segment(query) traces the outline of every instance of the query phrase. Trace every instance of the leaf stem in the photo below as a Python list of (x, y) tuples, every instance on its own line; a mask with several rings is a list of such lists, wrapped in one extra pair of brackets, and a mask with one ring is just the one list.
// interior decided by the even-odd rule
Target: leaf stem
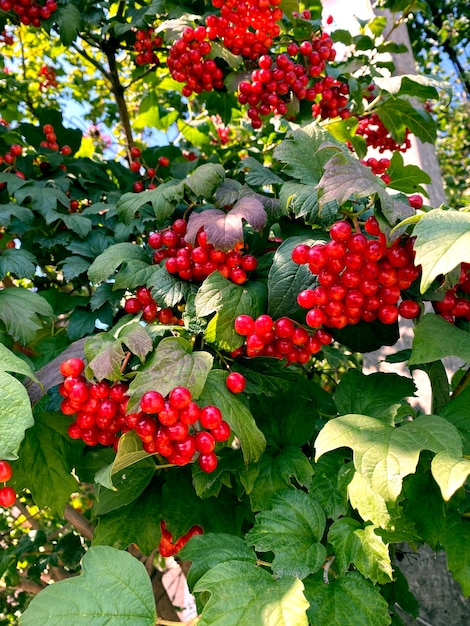
[(265, 566), (271, 568), (272, 568), (272, 563), (267, 562), (259, 559), (257, 559), (256, 564), (256, 565), (261, 566)]
[(460, 394), (464, 389), (466, 387), (470, 380), (470, 368), (469, 368), (460, 380), (455, 389), (452, 395), (453, 398)]

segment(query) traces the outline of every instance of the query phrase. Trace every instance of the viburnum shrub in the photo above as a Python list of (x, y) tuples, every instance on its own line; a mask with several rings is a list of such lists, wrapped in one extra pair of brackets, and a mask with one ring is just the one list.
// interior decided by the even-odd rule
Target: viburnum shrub
[[(413, 136), (432, 144), (436, 130), (428, 101), (439, 98), (436, 81), (422, 76), (390, 76), (381, 54), (401, 49), (387, 37), (396, 30), (380, 16), (353, 35), (322, 14), (321, 4), (263, 0), (197, 2), (0, 1), (1, 92), (0, 147), (0, 506), (3, 513), (1, 613), (22, 625), (121, 623), (164, 626), (183, 620), (161, 582), (165, 568), (178, 562), (196, 602), (196, 614), (185, 623), (262, 626), (336, 624), (379, 626), (400, 623), (404, 612), (416, 619), (419, 606), (400, 567), (402, 552), (423, 545), (446, 554), (448, 567), (465, 595), (470, 595), (468, 502), (470, 390), (470, 220), (468, 211), (433, 207), (428, 195), (429, 175), (402, 157)], [(364, 356), (377, 351), (394, 373), (364, 369)], [(429, 403), (416, 389), (415, 371), (427, 373), (432, 391)], [(449, 377), (442, 361), (457, 356), (463, 365)], [(397, 347), (406, 323), (412, 345)]]

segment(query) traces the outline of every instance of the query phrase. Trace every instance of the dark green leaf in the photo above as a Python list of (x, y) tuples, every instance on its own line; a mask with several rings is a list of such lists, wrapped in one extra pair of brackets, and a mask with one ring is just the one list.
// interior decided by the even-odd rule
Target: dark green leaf
[(254, 526), (246, 536), (248, 545), (253, 545), (257, 551), (266, 552), (274, 552), (274, 559), (272, 565), (273, 574), (277, 578), (287, 575), (302, 579), (318, 571), (324, 563), (327, 555), (326, 548), (320, 542), (322, 538), (326, 522), (325, 515), (322, 509), (314, 499), (304, 492), (299, 490), (291, 490), (273, 497), (271, 510), (260, 512), (256, 517)]
[[(13, 287), (4, 289), (0, 291), (0, 318), (4, 323), (9, 334), (17, 341), (26, 344), (34, 340), (36, 333), (43, 326), (40, 317), (53, 318), (53, 312), (48, 302), (40, 295), (27, 289)], [(20, 310), (22, 315), (17, 315)]]
[(138, 498), (150, 482), (155, 472), (155, 462), (150, 458), (146, 458), (137, 463), (127, 467), (113, 475), (113, 483), (115, 490), (111, 490), (100, 486), (93, 509), (95, 516), (101, 516), (120, 508), (128, 505)]
[(35, 273), (37, 261), (33, 255), (26, 250), (20, 249), (5, 249), (0, 254), (0, 279), (5, 277), (9, 272), (19, 278), (27, 278), (32, 279)]
[(372, 352), (384, 346), (392, 346), (399, 340), (399, 329), (397, 323), (385, 325), (378, 320), (371, 322), (364, 322), (362, 321), (357, 324), (351, 326), (347, 326), (343, 329), (336, 329), (331, 331), (336, 341), (343, 345), (348, 347), (351, 351), (364, 353), (368, 352)]

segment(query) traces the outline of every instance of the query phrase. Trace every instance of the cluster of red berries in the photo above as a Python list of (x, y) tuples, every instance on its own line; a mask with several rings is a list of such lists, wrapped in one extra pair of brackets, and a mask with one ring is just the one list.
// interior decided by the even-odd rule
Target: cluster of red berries
[(297, 99), (312, 101), (312, 115), (324, 118), (338, 116), (347, 117), (351, 114), (347, 108), (349, 88), (346, 83), (342, 83), (330, 76), (321, 76), (325, 70), (326, 62), (334, 60), (336, 53), (333, 47), (333, 41), (325, 32), (319, 37), (313, 36), (311, 41), (304, 41), (299, 45), (293, 42), (288, 45), (286, 52), (273, 56), (265, 54), (258, 58), (258, 68), (251, 73), (251, 81), (242, 81), (239, 85), (238, 101), (249, 106), (248, 113), (252, 127), (256, 129), (262, 126), (261, 118), (272, 113), (284, 116), (288, 110), (288, 102), (294, 95)]
[(138, 53), (135, 58), (135, 63), (140, 66), (147, 65), (153, 65), (157, 66), (161, 63), (155, 51), (156, 50), (162, 48), (163, 44), (163, 40), (160, 36), (156, 35), (153, 29), (150, 28), (146, 30), (136, 30), (136, 40), (134, 44), (134, 50)]
[(145, 170), (144, 176), (144, 180), (136, 181), (133, 186), (134, 192), (141, 193), (146, 188), (150, 190), (154, 189), (158, 186), (157, 181), (157, 171), (160, 167), (164, 168), (169, 166), (171, 160), (166, 156), (159, 156), (156, 167), (149, 167), (140, 161), (141, 151), (137, 146), (133, 146), (130, 150), (130, 155), (131, 159), (129, 167), (132, 172), (136, 173), (140, 173)]
[(384, 236), (375, 217), (369, 217), (365, 223), (365, 231), (371, 238), (360, 232), (354, 232), (350, 223), (344, 220), (334, 223), (330, 230), (331, 240), (327, 243), (310, 245), (302, 244), (295, 247), (292, 253), (292, 260), (299, 264), (308, 264), (310, 271), (318, 277), (318, 286), (299, 293), (297, 299), (299, 305), (308, 310), (305, 323), (312, 328), (328, 327), (337, 329), (356, 324), (360, 321), (371, 322), (376, 319), (385, 324), (393, 324), (400, 316), (410, 319), (417, 317), (421, 310), (420, 305), (412, 300), (403, 300), (398, 307), (402, 289), (407, 290), (420, 275), (420, 271), (413, 263), (414, 253), (411, 238), (398, 238), (390, 247), (386, 247)]
[(470, 291), (470, 263), (462, 263), (458, 283), (445, 292), (444, 298), (440, 301), (433, 301), (432, 304), (435, 312), (448, 322), (453, 323), (459, 318), (470, 322), (470, 302), (465, 296), (469, 297)]
[(0, 0), (0, 11), (6, 12), (13, 11), (18, 16), (21, 23), (27, 26), (31, 25), (35, 27), (41, 27), (41, 21), (49, 19), (53, 13), (57, 10), (57, 4), (55, 0), (48, 0), (42, 5), (34, 0)]
[(136, 433), (142, 441), (144, 450), (151, 454), (159, 454), (171, 464), (181, 466), (186, 465), (194, 460), (196, 456), (198, 464), (202, 471), (209, 473), (216, 469), (218, 461), (215, 449), (217, 443), (227, 441), (231, 433), (230, 425), (222, 419), (222, 414), (219, 408), (211, 404), (201, 408), (192, 399), (191, 393), (186, 387), (178, 386), (171, 390), (166, 400), (159, 391), (148, 391), (142, 397), (140, 403), (140, 412), (126, 415), (127, 423)]
[(9, 149), (4, 155), (0, 155), (0, 166), (4, 163), (8, 166), (14, 165), (16, 158), (22, 156), (23, 150), (21, 145), (17, 144), (12, 144)]
[(159, 543), (159, 552), (161, 556), (167, 558), (173, 556), (178, 553), (193, 536), (203, 534), (203, 528), (198, 525), (194, 525), (183, 535), (176, 540), (174, 540), (172, 533), (169, 532), (165, 521), (161, 520), (160, 524), (161, 534), (161, 539)]
[(355, 134), (363, 136), (366, 142), (367, 146), (378, 149), (380, 153), (387, 151), (395, 151), (406, 152), (411, 146), (408, 129), (406, 129), (405, 139), (400, 146), (391, 136), (389, 131), (384, 125), (377, 114), (375, 113), (369, 116), (364, 116), (359, 118), (359, 122)]
[(38, 75), (41, 79), (39, 85), (40, 90), (45, 91), (50, 87), (57, 87), (58, 83), (56, 79), (56, 72), (54, 68), (45, 64), (41, 66)]
[(220, 17), (210, 14), (206, 19), (207, 33), (209, 40), (220, 39), (225, 47), (233, 53), (254, 61), (269, 50), (275, 37), (280, 34), (280, 28), (277, 22), (282, 19), (283, 12), (279, 5), (283, 0), (211, 0), (214, 8), (220, 9)]
[(370, 168), (374, 174), (381, 177), (385, 184), (389, 184), (391, 180), (390, 175), (386, 171), (390, 166), (391, 163), (389, 158), (384, 158), (376, 159), (374, 156), (360, 162)]
[(248, 281), (249, 273), (257, 269), (257, 260), (253, 255), (243, 254), (238, 250), (231, 250), (227, 252), (215, 249), (213, 245), (207, 242), (207, 235), (202, 229), (197, 236), (196, 246), (191, 246), (184, 238), (188, 226), (184, 219), (178, 219), (167, 229), (151, 233), (148, 238), (148, 243), (155, 251), (153, 258), (154, 263), (159, 264), (166, 258), (165, 267), (170, 274), (177, 275), (184, 280), (192, 280), (200, 282), (215, 271), (219, 271), (224, 277), (239, 285)]
[(78, 358), (71, 358), (61, 363), (60, 370), (65, 379), (59, 387), (59, 393), (64, 398), (61, 404), (61, 410), (64, 415), (71, 416), (75, 415), (75, 420), (68, 426), (68, 433), (71, 438), (83, 440), (88, 446), (95, 446), (99, 444), (106, 446), (113, 446), (116, 450), (120, 434), (131, 429), (126, 422), (126, 410), (128, 402), (127, 392), (128, 388), (125, 383), (116, 383), (112, 385), (108, 381), (94, 382), (88, 382), (83, 375), (84, 367), (84, 361)]
[(184, 387), (174, 387), (166, 399), (157, 391), (146, 392), (140, 400), (140, 412), (126, 413), (128, 402), (128, 386), (120, 381), (111, 385), (108, 381), (88, 382), (83, 375), (84, 363), (82, 359), (72, 358), (61, 363), (60, 370), (65, 379), (58, 389), (64, 399), (61, 403), (61, 413), (71, 416), (75, 414), (75, 419), (68, 427), (68, 435), (74, 439), (80, 439), (90, 446), (113, 446), (116, 451), (120, 434), (134, 430), (143, 443), (144, 450), (150, 454), (159, 454), (173, 465), (185, 465), (197, 458), (200, 468), (206, 472), (211, 472), (217, 467), (216, 443), (228, 441), (231, 432), (230, 427), (222, 418), (222, 414), (218, 407), (211, 405), (200, 408), (192, 399), (190, 391)]
[(312, 335), (305, 328), (286, 317), (282, 317), (274, 321), (271, 316), (264, 314), (255, 319), (248, 315), (242, 314), (235, 319), (234, 326), (235, 331), (246, 338), (245, 345), (233, 352), (231, 356), (239, 356), (243, 353), (248, 357), (264, 356), (278, 358), (285, 358), (289, 364), (294, 363), (306, 364), (313, 354), (319, 353), (322, 347), (331, 343), (333, 338), (330, 332), (322, 328), (318, 328)]
[[(15, 490), (11, 487), (4, 484), (4, 486), (0, 488), (0, 507), (11, 507), (15, 503), (16, 499), (16, 494)], [(0, 463), (0, 483), (5, 483), (11, 479), (12, 473), (12, 468), (9, 462), (3, 459)]]
[(194, 93), (199, 94), (204, 91), (221, 90), (224, 86), (222, 69), (217, 66), (216, 62), (208, 57), (213, 47), (208, 38), (206, 29), (203, 25), (195, 28), (188, 27), (184, 29), (182, 37), (174, 42), (169, 51), (167, 62), (172, 78), (178, 82), (184, 83), (182, 90), (183, 96), (188, 97)]
[(53, 125), (49, 124), (45, 124), (42, 128), (43, 132), (45, 136), (45, 140), (41, 141), (40, 146), (46, 148), (56, 151), (60, 151), (63, 155), (68, 156), (72, 153), (71, 147), (65, 144), (61, 149), (57, 141), (57, 137)]
[(135, 296), (127, 298), (124, 304), (124, 309), (126, 313), (134, 315), (142, 312), (142, 319), (148, 323), (156, 321), (162, 324), (182, 325), (183, 321), (179, 318), (175, 316), (172, 309), (168, 307), (159, 307), (146, 286), (141, 286), (136, 289)]

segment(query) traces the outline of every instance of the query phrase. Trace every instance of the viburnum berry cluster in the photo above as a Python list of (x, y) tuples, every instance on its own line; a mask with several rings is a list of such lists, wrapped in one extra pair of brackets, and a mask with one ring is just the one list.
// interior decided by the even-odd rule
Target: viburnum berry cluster
[(47, 0), (43, 3), (38, 2), (35, 0), (0, 0), (0, 11), (7, 12), (14, 12), (18, 17), (20, 22), (27, 26), (41, 27), (41, 21), (49, 19), (53, 13), (57, 10), (57, 2), (54, 0)]
[(132, 172), (140, 174), (142, 171), (143, 180), (139, 180), (134, 183), (133, 188), (134, 192), (141, 193), (146, 188), (150, 190), (157, 188), (158, 184), (160, 180), (157, 176), (157, 171), (161, 168), (167, 168), (170, 164), (170, 159), (166, 156), (162, 155), (158, 158), (156, 167), (147, 166), (141, 159), (142, 152), (140, 148), (134, 145), (130, 150), (130, 162), (129, 167)]
[(61, 363), (60, 372), (64, 376), (64, 380), (59, 387), (59, 393), (64, 399), (61, 403), (61, 410), (64, 415), (75, 416), (74, 420), (68, 427), (68, 435), (74, 439), (80, 439), (90, 446), (95, 446), (99, 444), (106, 446), (113, 446), (116, 450), (120, 434), (130, 429), (126, 422), (126, 412), (128, 401), (127, 393), (128, 387), (125, 383), (110, 384), (108, 381), (88, 382), (82, 374), (85, 366), (83, 360), (79, 358), (71, 358)]
[(142, 312), (142, 319), (148, 323), (156, 321), (162, 324), (182, 325), (183, 321), (174, 314), (173, 310), (169, 307), (160, 307), (154, 299), (149, 289), (145, 286), (141, 286), (136, 289), (135, 296), (128, 297), (124, 304), (124, 309), (126, 313), (135, 315)]
[(57, 141), (57, 136), (54, 128), (52, 124), (44, 124), (42, 128), (43, 132), (45, 136), (45, 140), (41, 141), (40, 146), (46, 148), (56, 151), (60, 150), (62, 154), (67, 156), (71, 154), (72, 150), (70, 146), (64, 145), (61, 149)]
[[(4, 484), (0, 489), (0, 507), (11, 507), (15, 503), (16, 499), (16, 494), (15, 490), (11, 487)], [(9, 481), (12, 476), (13, 472), (11, 465), (7, 460), (0, 460), (0, 483), (5, 483)]]
[(283, 17), (283, 12), (279, 5), (283, 0), (211, 0), (214, 8), (220, 9), (220, 16), (210, 15), (206, 18), (207, 33), (209, 40), (220, 39), (224, 46), (233, 53), (253, 61), (268, 51), (272, 45), (273, 39), (280, 34), (280, 27), (278, 23)]
[(158, 35), (155, 32), (151, 27), (145, 30), (140, 29), (136, 31), (136, 40), (134, 44), (134, 50), (138, 53), (135, 58), (135, 63), (140, 66), (149, 65), (158, 66), (160, 65), (160, 61), (155, 51), (162, 48), (163, 44), (163, 39)]
[(39, 87), (41, 91), (46, 91), (50, 87), (57, 87), (58, 83), (56, 79), (56, 72), (54, 68), (45, 64), (41, 66), (41, 67), (38, 73), (38, 76), (40, 79)]
[(204, 91), (221, 90), (224, 86), (222, 69), (216, 64), (215, 60), (208, 58), (212, 48), (205, 26), (199, 26), (195, 28), (188, 27), (184, 29), (182, 37), (174, 42), (169, 51), (167, 62), (172, 78), (178, 82), (184, 83), (182, 94), (187, 97), (194, 93), (199, 94)]
[(446, 291), (443, 299), (439, 301), (433, 301), (432, 304), (435, 312), (448, 322), (454, 323), (459, 319), (470, 321), (470, 301), (467, 299), (470, 294), (470, 263), (462, 263), (461, 266), (459, 279), (456, 285)]
[(173, 465), (183, 466), (197, 459), (198, 464), (202, 471), (209, 473), (216, 469), (218, 461), (215, 450), (217, 442), (225, 442), (229, 439), (231, 432), (229, 424), (223, 420), (221, 410), (212, 404), (200, 408), (192, 398), (191, 392), (186, 387), (178, 386), (171, 390), (166, 399), (157, 391), (148, 391), (141, 397), (139, 413), (129, 414), (126, 418), (128, 426), (134, 430), (142, 441), (144, 450), (151, 454), (157, 453)]
[(391, 162), (389, 158), (384, 158), (376, 159), (375, 157), (371, 157), (360, 162), (370, 168), (375, 175), (379, 176), (386, 183), (384, 184), (389, 184), (391, 180), (390, 175), (386, 171), (390, 166)]
[(236, 284), (244, 284), (248, 279), (249, 273), (257, 269), (257, 259), (252, 255), (243, 253), (239, 250), (233, 249), (226, 252), (215, 248), (212, 244), (208, 243), (205, 231), (201, 230), (198, 234), (196, 240), (197, 245), (193, 247), (184, 239), (187, 229), (187, 222), (183, 219), (178, 219), (167, 229), (151, 233), (148, 238), (148, 243), (155, 251), (153, 258), (154, 263), (159, 264), (165, 259), (166, 270), (173, 275), (177, 275), (184, 280), (192, 280), (200, 282), (215, 271), (219, 271), (223, 276)]
[(420, 305), (416, 302), (406, 299), (398, 305), (402, 291), (408, 289), (420, 274), (420, 269), (413, 264), (414, 253), (411, 238), (398, 238), (390, 247), (386, 247), (385, 238), (375, 217), (369, 217), (365, 223), (365, 231), (370, 237), (361, 232), (355, 232), (347, 220), (335, 221), (330, 230), (331, 241), (314, 245), (300, 244), (293, 249), (292, 258), (295, 263), (308, 265), (311, 272), (318, 277), (318, 286), (300, 292), (297, 297), (298, 304), (307, 310), (306, 321), (308, 326), (318, 329), (322, 327), (339, 329), (362, 321), (371, 322), (377, 319), (384, 324), (393, 324), (400, 316), (412, 319), (418, 316), (421, 310)]
[(356, 134), (364, 137), (367, 146), (377, 149), (381, 153), (388, 151), (395, 151), (406, 152), (411, 146), (411, 141), (409, 137), (409, 130), (406, 129), (405, 139), (400, 145), (393, 139), (389, 131), (382, 122), (377, 113), (371, 115), (358, 117), (359, 121), (356, 131)]
[(294, 95), (299, 101), (304, 100), (312, 101), (312, 116), (326, 118), (339, 116), (346, 118), (351, 114), (347, 108), (349, 89), (347, 84), (325, 75), (326, 62), (334, 60), (336, 53), (333, 47), (333, 42), (327, 33), (323, 33), (318, 37), (314, 35), (311, 41), (306, 40), (298, 44), (294, 42), (288, 44), (286, 52), (273, 56), (265, 54), (258, 58), (258, 68), (251, 73), (251, 81), (242, 81), (239, 85), (238, 101), (242, 104), (247, 104), (252, 127), (256, 129), (262, 127), (262, 118), (272, 113), (282, 115), (287, 114), (289, 101)]
[(233, 352), (231, 356), (239, 356), (244, 354), (248, 357), (265, 356), (281, 359), (285, 358), (289, 364), (294, 363), (306, 364), (313, 354), (319, 353), (322, 347), (331, 343), (333, 338), (330, 332), (320, 327), (313, 333), (309, 333), (304, 327), (287, 317), (282, 317), (276, 320), (266, 314), (261, 315), (255, 319), (248, 315), (242, 314), (235, 319), (234, 326), (235, 331), (246, 338), (244, 346)]
[(161, 534), (161, 538), (158, 549), (161, 556), (167, 558), (173, 556), (178, 553), (193, 536), (203, 534), (203, 528), (198, 525), (194, 525), (183, 535), (176, 540), (175, 541), (171, 532), (167, 528), (166, 521), (161, 520), (160, 524)]

